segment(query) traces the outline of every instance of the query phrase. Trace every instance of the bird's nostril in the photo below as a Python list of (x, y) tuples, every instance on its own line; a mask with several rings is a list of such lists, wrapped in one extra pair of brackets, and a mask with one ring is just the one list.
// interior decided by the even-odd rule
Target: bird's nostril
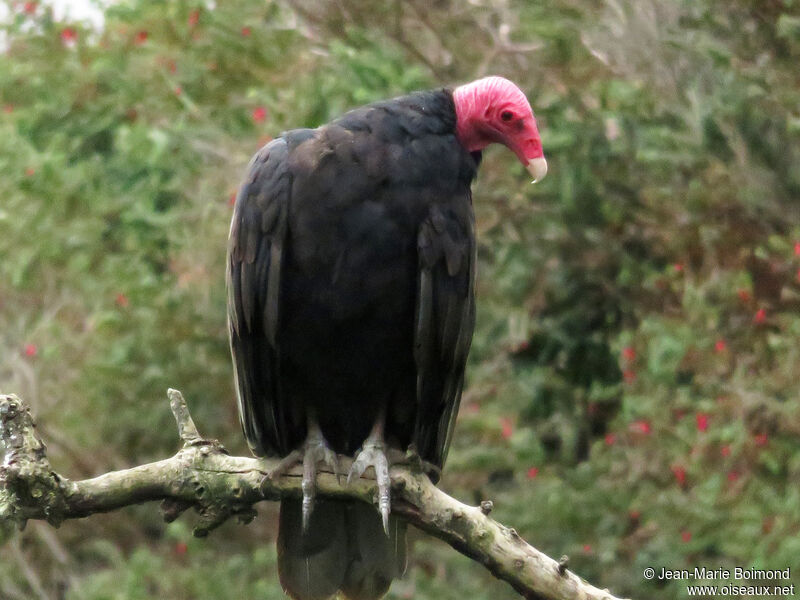
[(531, 155), (535, 153), (541, 153), (542, 147), (540, 140), (532, 138), (528, 138), (524, 143), (525, 149), (527, 155)]

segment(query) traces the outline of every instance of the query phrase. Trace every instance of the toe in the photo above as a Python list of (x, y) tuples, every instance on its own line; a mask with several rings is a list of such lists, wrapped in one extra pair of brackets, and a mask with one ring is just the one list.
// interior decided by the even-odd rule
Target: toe
[(362, 461), (362, 456), (361, 452), (356, 459), (352, 464), (348, 474), (347, 480), (347, 484), (350, 485), (352, 481), (361, 477), (366, 469), (367, 465), (363, 459)]
[(327, 468), (331, 470), (336, 475), (337, 481), (341, 486), (341, 481), (342, 473), (340, 469), (340, 465), (338, 456), (332, 451), (328, 450), (325, 454), (323, 461)]
[(316, 477), (317, 471), (316, 464), (317, 460), (313, 452), (308, 452), (303, 459), (303, 475), (301, 487), (303, 496), (302, 501), (302, 531), (306, 533), (313, 507), (314, 500), (316, 493)]
[(372, 444), (365, 446), (358, 454), (350, 470), (347, 481), (349, 485), (354, 479), (358, 479), (370, 466), (374, 469), (378, 491), (378, 508), (381, 515), (384, 530), (388, 536), (389, 515), (391, 510), (390, 492), (391, 488), (391, 481), (389, 473), (389, 462), (382, 445)]
[(389, 535), (388, 525), (388, 521), (391, 508), (390, 494), (391, 484), (387, 459), (381, 452), (376, 458), (374, 465), (378, 490), (378, 502), (379, 512), (381, 513), (384, 530), (387, 536)]
[(290, 469), (303, 460), (303, 452), (300, 450), (294, 450), (285, 457), (281, 459), (281, 460), (275, 468), (271, 470), (267, 476), (270, 479), (275, 479), (287, 473)]

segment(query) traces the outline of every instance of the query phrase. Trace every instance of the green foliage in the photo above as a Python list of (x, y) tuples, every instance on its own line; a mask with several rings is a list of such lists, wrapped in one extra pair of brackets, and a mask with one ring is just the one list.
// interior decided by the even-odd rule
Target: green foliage
[[(32, 401), (56, 469), (78, 478), (170, 454), (178, 443), (165, 398), (167, 386), (183, 389), (202, 433), (221, 439), (232, 452), (245, 452), (236, 414), (226, 339), (223, 274), (230, 199), (253, 151), (285, 128), (319, 125), (352, 106), (415, 89), (445, 85), (492, 73), (507, 75), (527, 90), (540, 123), (551, 175), (532, 188), (523, 169), (503, 148), (487, 151), (475, 190), (479, 240), (478, 325), (460, 418), (443, 485), (464, 500), (494, 499), (497, 517), (552, 556), (571, 555), (571, 567), (597, 585), (633, 597), (686, 598), (686, 582), (647, 582), (643, 568), (753, 567), (799, 569), (800, 496), (798, 349), (800, 294), (800, 144), (798, 2), (647, 0), (480, 3), (370, 2), (160, 2), (133, 0), (108, 6), (102, 28), (55, 19), (44, 4), (12, 2), (4, 30), (4, 60), (0, 61), (0, 365), (1, 386)], [(191, 539), (187, 516), (167, 527), (151, 505), (65, 525), (56, 536), (36, 524), (0, 551), (0, 597), (92, 599), (179, 598), (280, 598), (274, 555), (274, 506), (246, 529), (229, 523), (205, 540)], [(514, 592), (447, 547), (419, 536), (408, 576), (389, 593), (394, 598), (512, 598)]]

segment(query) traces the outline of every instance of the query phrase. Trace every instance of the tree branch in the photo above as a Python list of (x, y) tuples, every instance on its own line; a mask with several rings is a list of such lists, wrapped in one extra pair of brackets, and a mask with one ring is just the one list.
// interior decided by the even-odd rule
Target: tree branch
[[(184, 445), (173, 457), (80, 481), (69, 481), (52, 470), (28, 407), (15, 395), (0, 395), (0, 442), (5, 448), (5, 459), (0, 468), (0, 545), (10, 536), (14, 528), (22, 529), (29, 519), (45, 520), (57, 527), (64, 519), (79, 518), (143, 502), (161, 500), (165, 519), (171, 521), (193, 506), (201, 517), (194, 534), (203, 537), (232, 516), (246, 523), (255, 517), (254, 503), (301, 495), (302, 470), (298, 468), (274, 480), (266, 476), (278, 462), (274, 460), (230, 456), (218, 441), (201, 438), (180, 392), (169, 389), (170, 404)], [(482, 564), (497, 577), (507, 582), (525, 598), (544, 600), (618, 600), (608, 592), (590, 585), (566, 568), (566, 557), (557, 562), (526, 543), (515, 531), (489, 518), (491, 502), (483, 502), (479, 508), (462, 504), (435, 487), (426, 476), (407, 467), (395, 466), (391, 471), (394, 512), (424, 531), (445, 541), (458, 551)], [(349, 485), (340, 485), (332, 472), (319, 473), (317, 484), (319, 496), (344, 497), (374, 503), (377, 490), (374, 480), (362, 478)]]

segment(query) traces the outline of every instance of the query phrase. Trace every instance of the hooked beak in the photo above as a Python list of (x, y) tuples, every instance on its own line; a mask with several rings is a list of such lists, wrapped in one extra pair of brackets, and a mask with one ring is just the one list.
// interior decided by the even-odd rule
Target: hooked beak
[(546, 176), (548, 169), (547, 162), (544, 157), (539, 157), (537, 158), (533, 158), (529, 160), (526, 167), (533, 177), (533, 183), (540, 181)]

